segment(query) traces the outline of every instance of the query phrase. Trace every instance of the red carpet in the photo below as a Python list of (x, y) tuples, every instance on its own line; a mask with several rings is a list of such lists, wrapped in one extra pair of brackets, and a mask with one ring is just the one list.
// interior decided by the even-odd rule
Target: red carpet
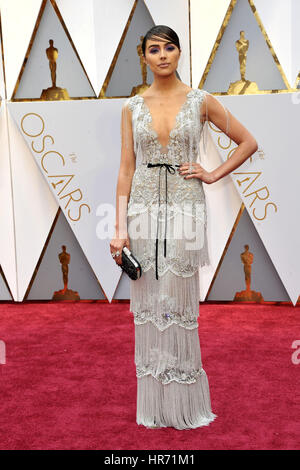
[(46, 303), (0, 304), (0, 339), (6, 342), (6, 365), (0, 365), (0, 420), (0, 449), (102, 449), (111, 450), (124, 449), (179, 450), (214, 449), (299, 449), (300, 419), (299, 381), (300, 365), (293, 364), (291, 357), (294, 351), (291, 346), (294, 340), (300, 339), (299, 320), (300, 308), (291, 305), (223, 304), (201, 304), (199, 324), (203, 364), (209, 379), (213, 412), (219, 416), (207, 427), (181, 431), (169, 428), (151, 431), (135, 423), (136, 383), (134, 359), (134, 325), (128, 302), (108, 304), (100, 303)]

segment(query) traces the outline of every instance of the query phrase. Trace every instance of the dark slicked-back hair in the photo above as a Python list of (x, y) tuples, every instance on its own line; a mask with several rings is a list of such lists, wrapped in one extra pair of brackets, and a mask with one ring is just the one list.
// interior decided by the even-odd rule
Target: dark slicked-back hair
[(177, 46), (179, 50), (180, 48), (180, 44), (179, 39), (177, 34), (174, 30), (167, 26), (163, 25), (157, 25), (148, 30), (144, 37), (142, 44), (142, 48), (143, 54), (145, 57), (146, 41), (153, 38), (154, 37), (159, 37), (163, 39), (165, 39), (171, 42)]

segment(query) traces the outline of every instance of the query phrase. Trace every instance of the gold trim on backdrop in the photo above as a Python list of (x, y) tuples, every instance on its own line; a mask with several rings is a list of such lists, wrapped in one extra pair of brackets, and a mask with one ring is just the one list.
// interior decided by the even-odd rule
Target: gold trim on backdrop
[(237, 216), (227, 241), (215, 272), (204, 300), (205, 301), (208, 299), (216, 278), (218, 274), (230, 244), (234, 234), (240, 221), (242, 215), (245, 208), (245, 206), (243, 202), (242, 202)]
[(2, 66), (3, 78), (4, 82), (4, 86), (5, 96), (2, 98), (7, 99), (6, 79), (5, 70), (4, 54), (3, 39), (2, 31), (2, 27), (1, 12), (0, 14), (0, 34), (1, 48)]
[[(263, 35), (267, 45), (273, 57), (275, 63), (280, 73), (282, 79), (287, 89), (262, 90), (254, 94), (287, 93), (286, 92), (296, 91), (289, 84), (285, 74), (271, 43), (253, 2), (253, 0), (247, 0), (256, 20), (261, 31)], [(237, 0), (231, 0), (230, 4), (227, 10), (223, 21), (219, 31), (214, 45), (206, 66), (198, 87), (199, 89), (203, 88), (209, 72), (216, 55), (218, 49), (223, 36), (232, 14), (233, 10), (237, 4)], [(228, 92), (213, 92), (212, 95), (228, 95)]]
[[(256, 92), (255, 95), (264, 94), (274, 94), (289, 93), (297, 91), (300, 91), (292, 88), (289, 89), (277, 89), (260, 91)], [(218, 96), (229, 96), (228, 93), (229, 92), (211, 92), (211, 95)], [(234, 95), (237, 96), (242, 96), (242, 95)]]
[(297, 89), (300, 79), (300, 72), (299, 72), (296, 78), (295, 85), (295, 91), (299, 91), (298, 87)]
[[(10, 101), (17, 102), (41, 102), (41, 98), (15, 98)], [(96, 95), (95, 97), (88, 96), (86, 97), (71, 97), (70, 100), (95, 100), (97, 99)], [(45, 102), (47, 101), (42, 101)]]
[(19, 98), (15, 98), (15, 94), (16, 94), (20, 84), (21, 79), (29, 57), (31, 52), (32, 47), (45, 9), (48, 1), (49, 1), (55, 12), (68, 38), (78, 60), (82, 68), (92, 90), (95, 96), (91, 97), (71, 97), (71, 99), (97, 99), (97, 96), (88, 76), (78, 53), (68, 30), (60, 12), (56, 4), (55, 0), (42, 0), (42, 2), (37, 18), (35, 25), (23, 63), (12, 96), (11, 101), (17, 102), (22, 101), (41, 101), (40, 98), (32, 99)]
[(103, 99), (110, 98), (125, 98), (124, 96), (112, 97), (107, 97), (105, 94), (107, 89), (113, 72), (118, 58), (122, 47), (126, 36), (133, 17), (137, 4), (139, 0), (135, 0), (134, 4), (132, 8), (126, 24), (120, 40), (109, 69), (99, 94), (99, 98)]

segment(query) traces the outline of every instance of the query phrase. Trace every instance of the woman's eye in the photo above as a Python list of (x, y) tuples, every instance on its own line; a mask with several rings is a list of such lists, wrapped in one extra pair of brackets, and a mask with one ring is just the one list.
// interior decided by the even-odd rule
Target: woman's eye
[(154, 48), (150, 50), (150, 53), (154, 53), (158, 52), (158, 49), (154, 49)]
[(169, 52), (170, 51), (174, 50), (174, 46), (169, 46), (166, 48)]

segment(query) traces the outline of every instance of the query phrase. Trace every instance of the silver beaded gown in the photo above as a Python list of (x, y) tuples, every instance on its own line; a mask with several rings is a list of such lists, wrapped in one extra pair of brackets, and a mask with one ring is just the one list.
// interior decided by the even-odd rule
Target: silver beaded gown
[(130, 310), (133, 314), (135, 331), (135, 359), (137, 382), (137, 396), (136, 423), (147, 426), (173, 427), (180, 430), (206, 426), (218, 416), (212, 412), (208, 379), (202, 364), (198, 326), (199, 308), (199, 267), (210, 264), (207, 241), (207, 220), (205, 196), (201, 180), (197, 178), (184, 179), (178, 172), (178, 166), (185, 162), (199, 161), (200, 138), (207, 122), (201, 118), (200, 110), (207, 94), (204, 90), (192, 89), (188, 94), (175, 119), (175, 124), (169, 136), (169, 142), (166, 148), (162, 146), (152, 124), (150, 109), (141, 95), (134, 95), (123, 104), (131, 111), (133, 144), (136, 158), (136, 169), (133, 177), (127, 209), (127, 225), (131, 251), (141, 263), (142, 275), (137, 281), (130, 280)]

